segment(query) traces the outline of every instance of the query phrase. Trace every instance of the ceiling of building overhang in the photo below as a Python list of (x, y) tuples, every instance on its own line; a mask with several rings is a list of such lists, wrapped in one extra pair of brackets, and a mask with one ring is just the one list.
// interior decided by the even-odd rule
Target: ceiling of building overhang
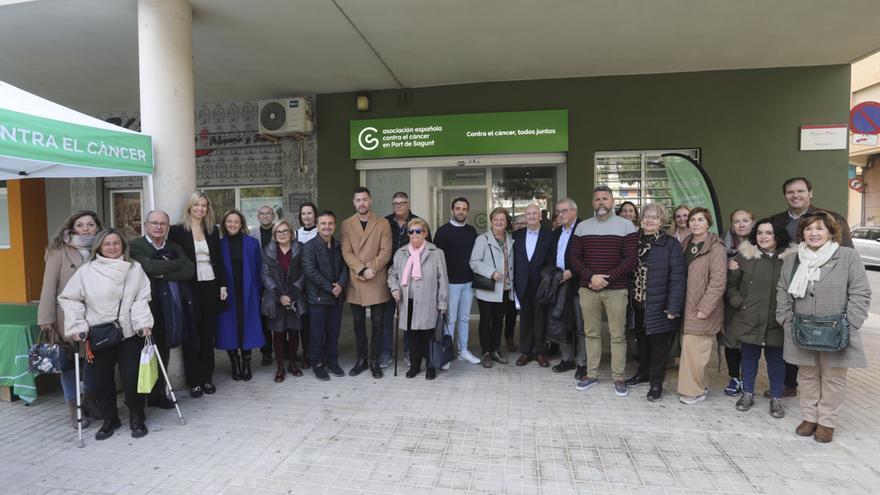
[[(871, 0), (545, 0), (192, 0), (195, 86), (196, 98), (199, 102), (324, 93), (493, 81), (834, 64), (847, 63), (880, 48), (876, 27), (880, 21), (880, 2)], [(18, 3), (0, 2), (0, 79), (61, 103), (90, 112), (137, 108), (138, 104), (137, 2), (133, 0), (35, 0)], [(397, 78), (393, 77), (360, 36), (359, 29)]]

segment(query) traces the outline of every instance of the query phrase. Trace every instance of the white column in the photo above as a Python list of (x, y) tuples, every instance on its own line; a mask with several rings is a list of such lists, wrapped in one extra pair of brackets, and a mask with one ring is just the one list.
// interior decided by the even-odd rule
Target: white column
[[(154, 209), (161, 209), (169, 214), (173, 223), (180, 220), (183, 206), (196, 186), (192, 38), (192, 9), (187, 0), (138, 0), (138, 27), (141, 130), (153, 138), (155, 166), (153, 177), (146, 180), (144, 190), (144, 213)], [(168, 373), (173, 386), (181, 393), (184, 389), (184, 379), (182, 371), (182, 353), (180, 347), (172, 350)]]

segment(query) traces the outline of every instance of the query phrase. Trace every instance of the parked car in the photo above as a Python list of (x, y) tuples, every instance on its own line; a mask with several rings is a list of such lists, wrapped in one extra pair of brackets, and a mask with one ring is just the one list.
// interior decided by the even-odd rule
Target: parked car
[(854, 246), (866, 266), (880, 266), (880, 227), (858, 227), (851, 231)]

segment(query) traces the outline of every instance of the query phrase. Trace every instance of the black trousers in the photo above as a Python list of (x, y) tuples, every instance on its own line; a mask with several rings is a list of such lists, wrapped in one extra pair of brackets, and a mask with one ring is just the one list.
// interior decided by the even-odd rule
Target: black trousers
[(798, 367), (799, 366), (785, 362), (785, 376), (784, 385), (786, 388), (795, 389), (798, 387), (797, 377), (798, 373)]
[(520, 345), (522, 354), (523, 354), (533, 359), (545, 351), (546, 307), (537, 300), (536, 290), (527, 290), (524, 300), (520, 300)]
[[(158, 354), (167, 371), (170, 359), (170, 349), (168, 346), (168, 340), (161, 313), (154, 310), (154, 325), (152, 329), (152, 337), (158, 351)], [(166, 397), (167, 386), (164, 376), (160, 371), (158, 379), (149, 395), (154, 398), (161, 398)]]
[(184, 346), (184, 364), (186, 379), (189, 387), (201, 386), (212, 381), (215, 366), (214, 349), (214, 342), (217, 326), (217, 318), (220, 307), (218, 283), (214, 280), (197, 282), (193, 283), (193, 296), (197, 310), (195, 325), (198, 343), (198, 347)]
[[(358, 360), (369, 359), (374, 365), (378, 366), (383, 342), (383, 313), (385, 304), (383, 303), (367, 306), (363, 306), (351, 303), (353, 319), (353, 324), (356, 341), (357, 356)], [(371, 312), (371, 324), (372, 328), (371, 335), (372, 345), (369, 345), (366, 332), (366, 310), (368, 306)]]
[(675, 336), (675, 332), (667, 332), (649, 335), (645, 334), (645, 314), (644, 307), (635, 311), (635, 327), (638, 349), (639, 363), (637, 375), (641, 377), (648, 377), (652, 386), (662, 386), (665, 379), (666, 367), (671, 341)]
[[(425, 359), (427, 368), (432, 368), (428, 360), (429, 352), (428, 348), (430, 344), (432, 334), (436, 329), (414, 329), (405, 331), (409, 336), (410, 343), (409, 348), (410, 368), (417, 370), (421, 369), (422, 360)], [(408, 302), (408, 314), (406, 328), (408, 329), (412, 327), (413, 301), (411, 298)]]
[(260, 347), (261, 354), (265, 356), (267, 355), (271, 356), (273, 349), (273, 338), (272, 333), (269, 328), (268, 320), (265, 316), (261, 315), (261, 323), (265, 344), (264, 346)]
[[(503, 303), (505, 312), (504, 315), (504, 336), (507, 338), (513, 338), (515, 334), (515, 328), (518, 312), (516, 308), (515, 302), (506, 298)], [(500, 334), (499, 337), (499, 346), (500, 344)]]
[(498, 351), (500, 347), (500, 343), (506, 308), (505, 303), (508, 297), (508, 291), (503, 291), (503, 302), (491, 302), (477, 299), (480, 317), (479, 328), (479, 339), (483, 354)]
[(130, 414), (135, 417), (142, 417), (144, 413), (144, 395), (137, 393), (137, 388), (140, 353), (144, 345), (144, 337), (133, 336), (123, 340), (120, 344), (111, 348), (94, 352), (94, 360), (86, 366), (91, 368), (96, 384), (96, 392), (98, 407), (104, 419), (118, 418), (115, 379), (115, 368), (118, 364), (124, 392), (125, 402)]
[(728, 370), (728, 375), (732, 378), (740, 378), (741, 372), (742, 353), (740, 349), (727, 347), (725, 345), (724, 352)]

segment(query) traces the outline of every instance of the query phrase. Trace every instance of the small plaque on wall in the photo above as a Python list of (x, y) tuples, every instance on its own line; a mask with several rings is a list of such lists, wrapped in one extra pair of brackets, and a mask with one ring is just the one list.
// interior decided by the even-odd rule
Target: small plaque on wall
[(800, 151), (827, 150), (843, 150), (847, 149), (848, 130), (846, 124), (832, 124), (828, 125), (804, 125), (800, 127)]

